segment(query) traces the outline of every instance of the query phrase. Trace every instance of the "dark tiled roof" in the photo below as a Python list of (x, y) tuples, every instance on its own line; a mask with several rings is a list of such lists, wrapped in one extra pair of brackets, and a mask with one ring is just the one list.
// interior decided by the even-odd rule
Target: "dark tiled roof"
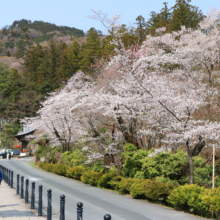
[(14, 135), (14, 137), (18, 137), (27, 135), (32, 133), (36, 130), (34, 129), (26, 132), (22, 131), (21, 131), (16, 135)]

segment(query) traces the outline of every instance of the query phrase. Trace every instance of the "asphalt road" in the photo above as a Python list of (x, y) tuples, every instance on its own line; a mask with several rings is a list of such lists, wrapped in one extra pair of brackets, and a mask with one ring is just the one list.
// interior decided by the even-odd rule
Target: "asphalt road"
[[(47, 190), (52, 189), (52, 199), (53, 219), (55, 220), (59, 219), (60, 195), (64, 194), (66, 196), (65, 213), (66, 220), (76, 220), (76, 206), (77, 202), (83, 202), (83, 220), (103, 220), (103, 216), (106, 214), (110, 214), (112, 216), (112, 220), (196, 220), (203, 219), (195, 216), (150, 203), (144, 201), (138, 200), (112, 192), (94, 187), (63, 177), (38, 169), (29, 165), (33, 158), (25, 158), (23, 159), (11, 159), (13, 160), (0, 159), (0, 164), (13, 171), (14, 173), (14, 184), (16, 183), (17, 175), (24, 176), (24, 179), (30, 179), (29, 187), (31, 187), (31, 182), (35, 181), (36, 187), (36, 202), (38, 199), (38, 186), (43, 184), (43, 204), (44, 210), (46, 210), (47, 202)], [(29, 188), (29, 195), (30, 197), (31, 188)]]

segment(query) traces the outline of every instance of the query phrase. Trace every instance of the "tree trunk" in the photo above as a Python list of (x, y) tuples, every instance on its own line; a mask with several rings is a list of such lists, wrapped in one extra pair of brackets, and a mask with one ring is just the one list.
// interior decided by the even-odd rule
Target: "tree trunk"
[(193, 159), (192, 155), (189, 155), (189, 159), (190, 173), (190, 184), (193, 184), (194, 182), (194, 170)]
[(189, 164), (190, 178), (190, 184), (193, 184), (194, 182), (194, 169), (193, 160), (192, 153), (190, 149), (189, 142), (189, 140), (187, 140), (186, 145), (186, 147), (189, 159)]
[(192, 150), (192, 156), (198, 156), (198, 155), (202, 150), (205, 145), (205, 141), (200, 135), (199, 138), (198, 144), (196, 144), (196, 145)]

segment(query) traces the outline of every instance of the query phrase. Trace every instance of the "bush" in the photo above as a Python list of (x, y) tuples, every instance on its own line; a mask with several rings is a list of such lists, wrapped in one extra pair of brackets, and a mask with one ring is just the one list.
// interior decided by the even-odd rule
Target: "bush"
[(168, 198), (168, 202), (174, 206), (175, 208), (188, 211), (193, 212), (196, 214), (200, 214), (205, 211), (207, 210), (207, 206), (202, 203), (202, 196), (205, 192), (205, 188), (203, 187), (201, 187), (195, 184), (192, 184), (190, 185), (187, 184), (183, 186), (180, 186), (174, 190), (172, 192)]
[(135, 176), (136, 172), (140, 171), (142, 167), (142, 159), (148, 156), (148, 151), (144, 150), (137, 150), (137, 148), (132, 144), (126, 144), (124, 147), (124, 151), (121, 155), (124, 163), (122, 168), (121, 173), (124, 177), (129, 177), (133, 178)]
[(72, 169), (70, 166), (68, 170), (67, 168), (66, 175), (67, 177), (72, 178), (78, 180), (80, 180), (81, 177), (85, 171), (86, 170), (82, 167), (73, 167)]
[(200, 157), (193, 157), (194, 169), (194, 183), (200, 185), (206, 186), (207, 187), (211, 187), (212, 183), (212, 165), (207, 165), (204, 159)]
[(39, 162), (38, 165), (42, 170), (45, 164), (45, 162)]
[(86, 160), (87, 159), (85, 155), (85, 152), (78, 149), (73, 149), (72, 152), (68, 151), (67, 151), (61, 155), (60, 159), (60, 163), (73, 167), (82, 165)]
[(92, 169), (94, 171), (104, 173), (107, 171), (106, 167), (102, 164), (100, 163), (102, 162), (99, 162), (95, 164)]
[(49, 172), (53, 172), (54, 170), (55, 165), (53, 164), (45, 163), (43, 167), (43, 169)]
[(128, 178), (117, 176), (113, 178), (109, 183), (112, 187), (114, 189), (120, 193), (121, 194), (128, 194), (130, 193), (130, 189), (131, 185), (137, 181), (138, 181), (138, 179)]
[(46, 155), (48, 155), (48, 152), (49, 154), (52, 148), (48, 145), (46, 145), (45, 141), (47, 140), (44, 138), (42, 138), (41, 144), (38, 144), (38, 149), (39, 150), (35, 151), (36, 159), (38, 162), (41, 158), (45, 158)]
[(116, 175), (116, 173), (110, 172), (111, 173), (107, 173), (101, 176), (101, 177), (98, 181), (98, 187), (101, 187), (109, 189), (113, 189), (112, 184), (111, 186), (110, 182)]
[(53, 170), (53, 172), (59, 175), (64, 176), (66, 175), (67, 166), (62, 164), (58, 164), (57, 166), (56, 164)]
[(206, 189), (203, 195), (201, 196), (202, 202), (207, 208), (210, 211), (214, 212), (216, 215), (217, 219), (220, 219), (220, 187), (213, 189)]
[(98, 181), (101, 177), (103, 174), (98, 172), (92, 171), (86, 171), (81, 177), (81, 181), (84, 183), (94, 186), (97, 186)]
[(159, 182), (155, 180), (150, 180), (142, 179), (137, 181), (133, 184), (132, 185), (130, 189), (130, 193), (133, 198), (145, 198), (152, 201), (156, 202), (161, 201), (166, 202), (168, 197), (172, 191), (175, 187), (174, 185), (166, 183)]
[(154, 179), (158, 182), (159, 182), (171, 184), (175, 185), (179, 185), (178, 181), (174, 180), (171, 180), (167, 177), (161, 176), (159, 176)]
[(118, 190), (118, 185), (121, 180), (125, 178), (124, 177), (118, 176), (114, 177), (112, 179), (109, 183), (110, 186), (111, 184), (111, 188), (115, 190)]
[(163, 151), (154, 155), (154, 153), (151, 154), (153, 155), (149, 157), (145, 157), (142, 161), (143, 165), (141, 170), (144, 174), (144, 178), (149, 179), (154, 178), (159, 176), (163, 176), (170, 179), (171, 180), (175, 180), (179, 181), (183, 176), (188, 175), (188, 157), (186, 153), (182, 150), (178, 150), (176, 154), (170, 151)]

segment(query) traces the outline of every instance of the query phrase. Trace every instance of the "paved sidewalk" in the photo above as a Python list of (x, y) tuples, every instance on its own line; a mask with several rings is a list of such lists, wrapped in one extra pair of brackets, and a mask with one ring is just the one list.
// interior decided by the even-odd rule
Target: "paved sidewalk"
[(25, 203), (25, 199), (20, 199), (20, 195), (16, 195), (16, 191), (15, 189), (11, 189), (3, 180), (0, 186), (0, 219), (3, 220), (45, 220), (47, 216), (41, 217), (38, 216), (37, 209), (33, 210), (31, 210), (30, 205), (30, 203)]

